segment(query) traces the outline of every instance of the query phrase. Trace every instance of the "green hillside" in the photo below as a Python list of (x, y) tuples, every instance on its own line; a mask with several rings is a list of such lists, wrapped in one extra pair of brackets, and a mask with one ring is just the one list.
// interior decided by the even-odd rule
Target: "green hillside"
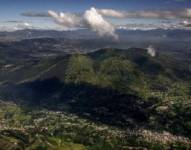
[[(0, 112), (0, 120), (2, 123), (2, 128), (0, 132), (0, 146), (10, 150), (15, 149), (72, 149), (76, 150), (85, 149), (97, 150), (138, 149), (189, 149), (191, 144), (190, 142), (191, 122), (190, 116), (191, 112), (191, 73), (189, 69), (189, 65), (170, 56), (158, 53), (155, 57), (150, 56), (145, 49), (132, 48), (127, 50), (115, 49), (102, 49), (91, 53), (83, 54), (74, 54), (58, 57), (45, 58), (41, 60), (29, 61), (23, 66), (17, 62), (11, 66), (4, 67), (4, 70), (0, 72), (0, 97), (3, 101), (0, 107), (3, 108)], [(14, 148), (11, 143), (16, 143)]]

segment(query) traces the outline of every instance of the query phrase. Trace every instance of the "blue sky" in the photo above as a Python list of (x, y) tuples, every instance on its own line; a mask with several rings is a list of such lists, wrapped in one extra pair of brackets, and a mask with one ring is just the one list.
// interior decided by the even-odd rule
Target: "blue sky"
[[(127, 11), (148, 10), (173, 10), (178, 9), (191, 8), (191, 0), (0, 0), (0, 20), (1, 26), (8, 26), (12, 24), (13, 24), (13, 22), (11, 23), (6, 21), (19, 21), (28, 22), (34, 25), (39, 26), (37, 25), (46, 26), (52, 26), (59, 27), (49, 18), (36, 18), (28, 17), (21, 15), (22, 13), (31, 11), (34, 12), (46, 12), (49, 10), (61, 11), (70, 12), (82, 12), (88, 9), (93, 6), (102, 9), (102, 8), (107, 9), (123, 10)], [(124, 19), (120, 21), (124, 24), (126, 20), (129, 21), (128, 19)], [(111, 20), (115, 23), (117, 23), (115, 19)], [(152, 19), (148, 21), (152, 22)], [(145, 21), (143, 18), (143, 22)]]

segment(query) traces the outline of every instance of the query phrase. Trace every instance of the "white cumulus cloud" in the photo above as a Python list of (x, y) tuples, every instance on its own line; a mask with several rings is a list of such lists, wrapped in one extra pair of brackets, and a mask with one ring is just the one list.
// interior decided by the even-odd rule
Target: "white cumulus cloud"
[(54, 18), (56, 22), (66, 28), (70, 28), (81, 27), (82, 25), (82, 18), (74, 14), (70, 13), (62, 13), (64, 12), (57, 13), (53, 11), (49, 10), (51, 11), (48, 11), (49, 15)]
[(93, 7), (85, 11), (82, 15), (71, 13), (64, 13), (62, 12), (58, 13), (54, 11), (48, 11), (48, 14), (55, 19), (56, 23), (60, 24), (61, 25), (65, 28), (67, 29), (70, 28), (87, 28), (95, 32), (100, 36), (109, 36), (115, 38), (113, 39), (117, 39), (118, 37), (115, 32), (115, 26), (103, 18), (103, 17), (96, 8)]
[(91, 8), (91, 9), (86, 11), (84, 15), (84, 20), (88, 27), (99, 34), (101, 36), (106, 36), (104, 35), (115, 37), (113, 38), (117, 39), (117, 35), (115, 33), (115, 27), (103, 18), (101, 14), (99, 14), (97, 10), (95, 8)]
[(147, 48), (147, 52), (151, 57), (155, 57), (156, 55), (156, 51), (152, 45), (151, 45)]

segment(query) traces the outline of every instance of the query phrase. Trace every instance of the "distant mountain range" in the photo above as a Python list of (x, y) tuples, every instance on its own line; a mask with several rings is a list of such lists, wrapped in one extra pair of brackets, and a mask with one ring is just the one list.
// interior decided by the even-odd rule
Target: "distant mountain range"
[[(71, 31), (66, 31), (46, 30), (39, 30), (28, 29), (24, 30), (19, 30), (11, 32), (0, 32), (0, 41), (19, 40), (35, 38), (59, 38), (78, 39), (96, 39), (100, 38), (93, 32), (86, 29), (75, 30)], [(138, 41), (141, 40), (152, 40), (150, 39), (157, 40), (173, 40), (190, 41), (191, 39), (191, 32), (190, 30), (176, 29), (171, 29), (173, 30), (167, 29), (163, 29), (143, 30), (139, 29), (135, 30), (119, 29), (116, 31), (120, 38), (120, 40), (132, 40), (137, 39)]]
[[(154, 47), (155, 50), (167, 54), (176, 56), (177, 58), (184, 57), (186, 61), (188, 60), (190, 64), (189, 58), (191, 54), (191, 48), (190, 44), (191, 40), (191, 31), (183, 30), (162, 30), (158, 29), (158, 30), (145, 31), (139, 30), (134, 31), (130, 30), (117, 30), (120, 40), (114, 40), (107, 38), (101, 38), (97, 36), (92, 32), (88, 30), (65, 31), (45, 30), (23, 30), (12, 32), (0, 32), (0, 57), (4, 57), (1, 62), (6, 59), (10, 61), (17, 57), (21, 60), (26, 59), (29, 57), (37, 58), (54, 56), (59, 55), (63, 55), (73, 53), (85, 53), (89, 52), (94, 51), (101, 48), (111, 48), (127, 49), (133, 47), (147, 48), (150, 46)], [(10, 54), (14, 54), (14, 58), (7, 58)]]

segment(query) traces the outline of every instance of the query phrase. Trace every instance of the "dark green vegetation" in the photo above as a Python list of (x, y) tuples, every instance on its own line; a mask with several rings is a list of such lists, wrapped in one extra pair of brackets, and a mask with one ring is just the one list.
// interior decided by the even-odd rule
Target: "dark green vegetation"
[[(127, 50), (113, 49), (103, 49), (92, 53), (67, 55), (62, 57), (45, 58), (40, 60), (27, 61), (22, 65), (17, 62), (7, 66), (2, 63), (0, 78), (1, 82), (0, 93), (1, 99), (7, 102), (1, 102), (2, 111), (0, 113), (2, 129), (0, 135), (0, 147), (7, 149), (85, 149), (107, 150), (136, 149), (190, 149), (191, 127), (191, 73), (189, 63), (171, 56), (162, 54), (152, 57), (143, 49), (132, 48)], [(9, 103), (8, 101), (11, 101), (17, 104)]]

